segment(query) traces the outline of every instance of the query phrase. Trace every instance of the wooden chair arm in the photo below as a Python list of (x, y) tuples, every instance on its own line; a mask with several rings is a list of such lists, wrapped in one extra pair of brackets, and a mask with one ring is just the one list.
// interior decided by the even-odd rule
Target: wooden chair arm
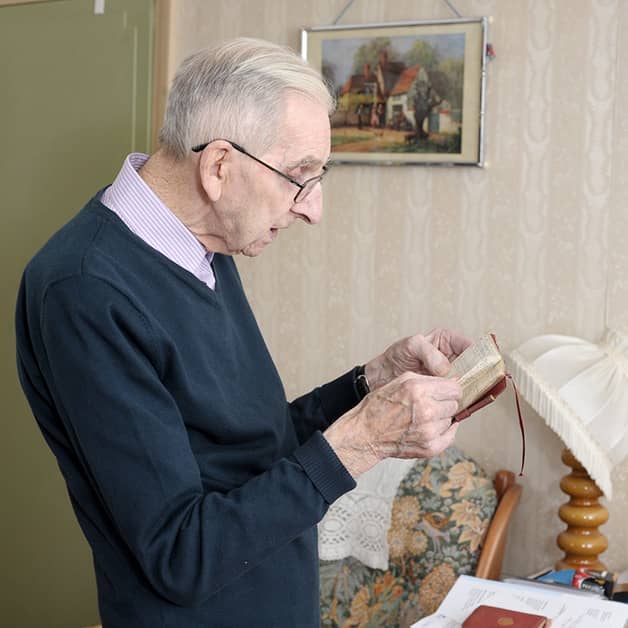
[(487, 579), (498, 580), (501, 576), (502, 566), (510, 521), (521, 496), (522, 486), (516, 483), (514, 472), (501, 470), (496, 473), (494, 483), (499, 501), (495, 512), (487, 531), (476, 570), (475, 576)]

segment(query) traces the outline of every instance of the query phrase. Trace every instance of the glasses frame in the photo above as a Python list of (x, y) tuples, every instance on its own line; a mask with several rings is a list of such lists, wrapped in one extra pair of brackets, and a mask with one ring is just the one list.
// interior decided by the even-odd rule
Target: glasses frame
[[(224, 141), (231, 145), (237, 151), (249, 157), (255, 161), (283, 178), (299, 188), (293, 200), (295, 204), (304, 200), (310, 193), (316, 184), (320, 182), (329, 170), (329, 166), (323, 165), (321, 174), (310, 178), (301, 183), (293, 178), (274, 167), (248, 152), (244, 147), (230, 140), (221, 139), (220, 141)], [(212, 140), (212, 141), (197, 145), (190, 149), (195, 153), (201, 152), (210, 144), (214, 141), (220, 140)], [(307, 192), (303, 192), (307, 189)]]

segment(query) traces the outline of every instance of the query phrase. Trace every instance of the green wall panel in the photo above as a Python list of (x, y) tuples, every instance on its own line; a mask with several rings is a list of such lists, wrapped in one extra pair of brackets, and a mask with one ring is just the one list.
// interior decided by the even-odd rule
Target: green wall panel
[(0, 267), (0, 382), (3, 402), (0, 459), (1, 514), (0, 627), (67, 628), (84, 626), (98, 622), (95, 587), (90, 551), (75, 520), (61, 474), (38, 429), (19, 388), (15, 366), (13, 320), (15, 300), (20, 276), (26, 262), (57, 228), (78, 211), (94, 192), (111, 182), (127, 152), (147, 150), (149, 143), (153, 8), (153, 0), (105, 0), (103, 14), (94, 14), (95, 2), (88, 0), (60, 1), (0, 8), (0, 225), (2, 260)]

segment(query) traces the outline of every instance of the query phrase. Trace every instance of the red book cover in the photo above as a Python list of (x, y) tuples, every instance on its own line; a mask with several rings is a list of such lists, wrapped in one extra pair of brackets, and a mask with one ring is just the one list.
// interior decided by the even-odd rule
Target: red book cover
[(481, 605), (474, 610), (462, 624), (463, 628), (549, 628), (551, 624), (551, 620), (544, 616), (522, 612), (508, 610), (496, 607), (485, 605)]

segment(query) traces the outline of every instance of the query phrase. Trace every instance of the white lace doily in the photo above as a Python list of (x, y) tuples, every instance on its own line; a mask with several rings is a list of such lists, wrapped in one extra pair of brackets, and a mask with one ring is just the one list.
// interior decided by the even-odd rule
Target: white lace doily
[(358, 478), (356, 488), (342, 496), (331, 505), (327, 513), (319, 524), (319, 558), (323, 560), (335, 560), (353, 556), (367, 566), (384, 570), (388, 569), (388, 547), (387, 538), (391, 517), (392, 504), (399, 485), (416, 461), (412, 460), (386, 459)]

